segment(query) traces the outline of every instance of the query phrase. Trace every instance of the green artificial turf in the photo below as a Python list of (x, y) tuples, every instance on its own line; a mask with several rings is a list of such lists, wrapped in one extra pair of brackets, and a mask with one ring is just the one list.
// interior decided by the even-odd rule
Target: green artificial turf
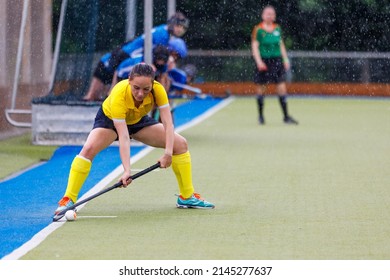
[[(330, 98), (326, 99), (294, 98), (289, 99), (290, 114), (301, 123), (296, 127), (283, 124), (277, 99), (269, 97), (265, 101), (266, 126), (260, 126), (257, 122), (256, 103), (253, 98), (240, 98), (202, 123), (182, 133), (188, 140), (193, 163), (193, 179), (196, 190), (208, 200), (216, 204), (216, 210), (181, 210), (175, 208), (177, 188), (172, 169), (155, 171), (134, 181), (127, 189), (117, 189), (91, 201), (80, 211), (76, 222), (68, 222), (49, 236), (43, 243), (25, 255), (22, 259), (126, 259), (153, 260), (165, 259), (174, 260), (243, 259), (390, 259), (390, 174), (390, 99), (360, 99)], [(154, 163), (163, 151), (155, 150), (135, 164), (133, 168), (144, 168)], [(117, 216), (95, 218), (90, 216)]]
[(31, 144), (31, 136), (30, 132), (20, 136), (13, 137), (0, 141), (0, 179), (2, 179), (24, 169), (29, 167), (42, 161), (46, 161), (51, 158), (53, 153), (56, 148), (55, 146), (39, 146)]

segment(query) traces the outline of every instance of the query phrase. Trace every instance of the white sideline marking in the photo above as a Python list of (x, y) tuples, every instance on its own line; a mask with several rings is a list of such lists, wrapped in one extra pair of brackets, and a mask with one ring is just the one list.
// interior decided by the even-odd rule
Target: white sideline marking
[(87, 219), (92, 218), (101, 219), (101, 218), (105, 219), (103, 218), (117, 218), (117, 216), (77, 216), (76, 220), (80, 219), (89, 218)]
[[(17, 260), (36, 247), (42, 242), (53, 232), (65, 224), (64, 222), (52, 222), (52, 223), (33, 236), (31, 239), (15, 250), (9, 254), (3, 257), (1, 260)], [(195, 118), (191, 121), (183, 125), (176, 128), (175, 131), (180, 132), (185, 130), (198, 124), (206, 119), (232, 102), (236, 98), (230, 97), (220, 102), (218, 105), (211, 108), (199, 116)], [(96, 193), (108, 185), (112, 181), (118, 177), (123, 171), (122, 165), (120, 165), (111, 172), (80, 198), (80, 200), (88, 197)], [(136, 162), (141, 159), (156, 148), (148, 146), (130, 159), (132, 164)], [(76, 209), (78, 210), (82, 209), (88, 202), (81, 205)], [(77, 218), (81, 218), (81, 216)]]

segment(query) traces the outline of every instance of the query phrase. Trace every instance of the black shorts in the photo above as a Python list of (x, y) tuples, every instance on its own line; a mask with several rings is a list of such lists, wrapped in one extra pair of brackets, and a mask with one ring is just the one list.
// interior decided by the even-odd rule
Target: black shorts
[(117, 47), (111, 54), (111, 56), (109, 60), (109, 64), (111, 68), (116, 70), (121, 63), (122, 62), (128, 58), (131, 56), (122, 49), (123, 44), (121, 47)]
[(114, 73), (111, 72), (107, 70), (107, 69), (102, 61), (99, 61), (98, 65), (97, 65), (93, 74), (93, 76), (97, 78), (101, 81), (106, 85), (108, 85), (112, 83), (112, 81)]
[[(94, 122), (93, 129), (98, 128), (105, 128), (114, 130), (117, 134), (116, 128), (115, 130), (114, 122), (104, 114), (102, 107), (100, 107), (99, 111), (98, 111)], [(130, 136), (137, 133), (139, 131), (143, 128), (149, 126), (154, 125), (159, 123), (154, 119), (147, 115), (143, 117), (142, 117), (140, 121), (138, 123), (131, 125), (127, 125), (129, 133)]]
[(271, 83), (275, 84), (281, 83), (286, 81), (286, 73), (282, 59), (283, 58), (276, 58), (262, 59), (267, 66), (268, 70), (266, 71), (259, 71), (256, 66), (254, 78), (254, 83), (259, 84), (267, 84)]

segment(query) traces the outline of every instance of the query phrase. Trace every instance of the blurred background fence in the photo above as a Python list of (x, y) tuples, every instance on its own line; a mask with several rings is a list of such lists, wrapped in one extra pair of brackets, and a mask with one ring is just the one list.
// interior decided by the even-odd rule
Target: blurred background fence
[[(390, 83), (390, 53), (356, 52), (326, 52), (304, 51), (290, 51), (288, 54), (290, 58), (291, 66), (291, 70), (288, 76), (289, 82), (311, 82), (332, 83), (336, 82), (347, 83)], [(210, 51), (192, 50), (189, 57), (185, 58), (184, 63), (188, 63), (195, 64), (199, 71), (199, 77), (206, 81), (252, 81), (253, 74), (255, 66), (253, 59), (249, 51)]]
[[(390, 53), (358, 52), (331, 52), (299, 51), (288, 52), (291, 64), (291, 70), (288, 76), (288, 82), (352, 83), (390, 83)], [(221, 51), (189, 50), (189, 56), (181, 61), (180, 65), (193, 64), (197, 67), (198, 72), (196, 82), (239, 82), (252, 81), (255, 65), (252, 57), (250, 51)], [(56, 81), (63, 81), (75, 79), (71, 77), (79, 77), (88, 78), (88, 73), (91, 76), (93, 68), (90, 67), (90, 54), (61, 54), (59, 61)], [(95, 53), (93, 60), (95, 66), (103, 53)]]
[[(288, 54), (290, 58), (291, 68), (287, 75), (288, 83), (338, 84), (390, 84), (390, 53), (384, 52), (327, 52), (305, 51), (289, 51)], [(217, 51), (209, 50), (189, 50), (189, 56), (181, 61), (180, 65), (193, 64), (197, 67), (198, 72), (195, 80), (195, 84), (222, 82), (246, 83), (252, 82), (255, 65), (253, 59), (249, 50), (241, 51), (231, 51), (223, 50)], [(91, 54), (76, 54), (62, 53), (60, 57), (56, 76), (57, 94), (61, 94), (61, 89), (63, 92), (63, 85), (72, 81), (72, 91), (79, 96), (84, 94), (90, 79), (94, 67), (97, 63), (103, 53), (95, 53), (93, 56), (93, 68), (90, 67)]]

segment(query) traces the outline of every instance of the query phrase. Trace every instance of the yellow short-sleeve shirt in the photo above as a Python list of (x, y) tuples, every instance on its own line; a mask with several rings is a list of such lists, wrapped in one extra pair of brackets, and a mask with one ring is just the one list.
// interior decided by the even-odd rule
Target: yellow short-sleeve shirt
[(160, 108), (162, 108), (169, 105), (168, 96), (163, 86), (158, 82), (154, 80), (153, 89), (154, 94), (151, 92), (145, 97), (142, 103), (139, 107), (135, 107), (134, 101), (131, 90), (131, 86), (127, 79), (116, 84), (109, 95), (103, 103), (102, 106), (104, 114), (109, 118), (113, 120), (125, 120), (129, 126), (138, 122), (153, 109), (155, 104)]

